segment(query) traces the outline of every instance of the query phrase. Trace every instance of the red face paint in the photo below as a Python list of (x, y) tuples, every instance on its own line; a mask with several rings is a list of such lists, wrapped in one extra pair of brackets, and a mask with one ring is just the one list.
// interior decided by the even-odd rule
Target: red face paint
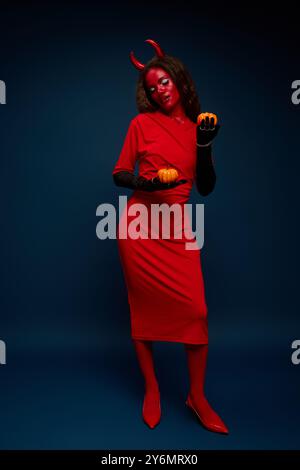
[(168, 114), (173, 113), (177, 108), (181, 108), (180, 100), (180, 96), (177, 88), (174, 82), (171, 77), (164, 69), (160, 68), (151, 68), (147, 73), (145, 79), (145, 84), (150, 95), (152, 99), (162, 110)]

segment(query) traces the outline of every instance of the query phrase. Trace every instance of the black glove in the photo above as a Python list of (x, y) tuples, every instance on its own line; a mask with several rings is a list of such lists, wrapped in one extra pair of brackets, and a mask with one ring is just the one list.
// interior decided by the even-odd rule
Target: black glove
[(195, 181), (198, 192), (203, 196), (206, 196), (212, 192), (215, 186), (216, 180), (216, 175), (214, 167), (212, 160), (211, 150), (211, 146), (207, 147), (197, 147), (196, 179)]
[(216, 180), (216, 176), (212, 158), (212, 154), (211, 143), (219, 131), (220, 125), (215, 126), (214, 119), (207, 117), (201, 121), (201, 125), (197, 125), (197, 153), (196, 176), (196, 186), (198, 191), (202, 196), (206, 196), (212, 192), (215, 186)]
[(216, 136), (219, 130), (220, 126), (219, 124), (215, 125), (215, 121), (213, 117), (209, 118), (208, 116), (204, 119), (202, 119), (201, 124), (197, 126), (197, 144), (201, 146), (209, 146), (209, 145), (213, 140)]
[(187, 182), (187, 180), (183, 180), (177, 181), (170, 183), (164, 183), (160, 182), (159, 178), (157, 177), (151, 179), (147, 179), (141, 176), (137, 177), (133, 174), (127, 171), (121, 171), (114, 174), (113, 177), (115, 184), (118, 186), (124, 187), (132, 189), (150, 192), (161, 190), (171, 189), (179, 185)]

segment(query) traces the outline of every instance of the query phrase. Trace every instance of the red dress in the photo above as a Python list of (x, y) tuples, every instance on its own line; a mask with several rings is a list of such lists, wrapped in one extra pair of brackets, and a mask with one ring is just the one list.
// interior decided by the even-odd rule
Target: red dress
[[(128, 293), (131, 322), (131, 335), (133, 339), (167, 341), (195, 344), (208, 344), (207, 312), (199, 249), (186, 250), (186, 233), (180, 238), (174, 236), (180, 216), (173, 215), (171, 219), (175, 225), (170, 230), (170, 238), (162, 238), (162, 221), (157, 229), (158, 238), (151, 238), (148, 223), (142, 221), (139, 228), (145, 238), (123, 238), (120, 233), (127, 233), (126, 229), (139, 213), (132, 215), (128, 213), (131, 206), (136, 203), (144, 204), (150, 214), (151, 204), (165, 204), (171, 205), (175, 203), (182, 205), (188, 202), (196, 171), (196, 124), (189, 120), (182, 124), (158, 111), (151, 113), (143, 113), (138, 115), (131, 121), (122, 150), (113, 172), (126, 171), (134, 172), (136, 162), (139, 166), (139, 175), (149, 179), (157, 175), (158, 169), (168, 166), (178, 169), (179, 179), (184, 179), (188, 182), (171, 189), (149, 192), (135, 190), (129, 199), (120, 219), (117, 238), (119, 251)], [(190, 226), (190, 222), (186, 222), (186, 231)], [(147, 222), (151, 219), (149, 214)]]

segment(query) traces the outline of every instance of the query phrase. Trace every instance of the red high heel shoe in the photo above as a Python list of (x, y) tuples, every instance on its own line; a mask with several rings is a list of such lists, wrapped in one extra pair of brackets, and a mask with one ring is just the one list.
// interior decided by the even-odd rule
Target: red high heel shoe
[(143, 405), (143, 411), (142, 411), (144, 422), (152, 429), (153, 429), (159, 424), (161, 416), (161, 413), (160, 398), (158, 394), (158, 398), (151, 396), (149, 398), (149, 394), (145, 394)]
[(196, 408), (192, 401), (190, 396), (188, 395), (186, 402), (186, 404), (196, 415), (200, 421), (203, 426), (210, 431), (223, 434), (229, 434), (229, 430), (221, 419), (211, 407), (205, 398), (204, 406), (202, 412), (196, 409)]

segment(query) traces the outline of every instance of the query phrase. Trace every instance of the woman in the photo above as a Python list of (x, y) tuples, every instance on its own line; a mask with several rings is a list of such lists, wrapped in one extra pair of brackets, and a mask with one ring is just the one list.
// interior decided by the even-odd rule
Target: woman
[[(160, 394), (153, 361), (152, 341), (173, 341), (183, 343), (186, 351), (190, 381), (190, 389), (186, 403), (196, 414), (204, 426), (211, 431), (227, 434), (228, 429), (206, 400), (204, 393), (204, 383), (208, 344), (207, 323), (207, 312), (199, 249), (186, 250), (187, 236), (181, 225), (182, 215), (173, 215), (173, 230), (168, 239), (163, 237), (161, 222), (155, 237), (147, 237), (149, 215), (139, 219), (139, 238), (125, 232), (134, 218), (135, 204), (141, 204), (150, 211), (152, 204), (167, 204), (167, 208), (178, 203), (180, 208), (187, 202), (194, 182), (200, 194), (205, 196), (213, 190), (216, 179), (211, 153), (211, 143), (219, 129), (215, 117), (203, 119), (197, 126), (197, 117), (200, 112), (200, 106), (192, 79), (182, 63), (176, 58), (166, 55), (155, 41), (150, 39), (146, 41), (154, 47), (157, 55), (144, 66), (130, 53), (131, 62), (140, 72), (137, 87), (137, 106), (140, 113), (131, 121), (121, 153), (113, 171), (113, 177), (116, 185), (133, 189), (133, 193), (121, 217), (118, 234), (118, 246), (128, 292), (131, 320), (131, 333), (140, 367), (145, 381), (145, 392), (143, 406), (143, 419), (153, 429), (161, 419)], [(175, 182), (167, 183), (161, 182), (157, 175), (158, 170), (167, 166), (177, 169), (178, 177)], [(139, 176), (134, 176), (135, 164), (139, 163)], [(178, 230), (183, 237), (178, 238)]]

